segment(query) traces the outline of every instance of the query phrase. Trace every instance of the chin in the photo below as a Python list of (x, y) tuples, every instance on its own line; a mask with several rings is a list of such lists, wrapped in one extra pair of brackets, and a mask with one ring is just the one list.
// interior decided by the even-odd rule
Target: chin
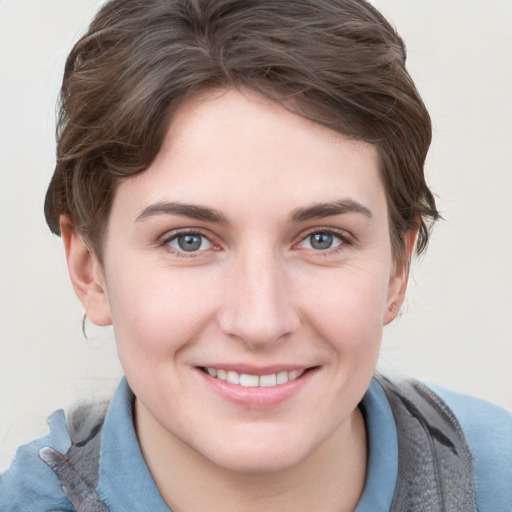
[(261, 474), (285, 471), (297, 465), (306, 456), (302, 452), (298, 453), (297, 450), (290, 450), (291, 453), (281, 452), (276, 453), (269, 450), (263, 454), (261, 450), (257, 453), (240, 453), (226, 455), (225, 457), (216, 457), (218, 460), (211, 461), (228, 471), (239, 473), (254, 474)]
[(257, 436), (247, 437), (243, 440), (238, 436), (218, 443), (216, 450), (207, 449), (199, 453), (215, 465), (223, 468), (228, 471), (239, 473), (267, 473), (284, 471), (295, 466), (308, 457), (311, 451), (315, 448), (303, 441), (308, 436), (294, 436), (296, 439), (287, 434), (270, 440), (268, 436), (261, 437)]

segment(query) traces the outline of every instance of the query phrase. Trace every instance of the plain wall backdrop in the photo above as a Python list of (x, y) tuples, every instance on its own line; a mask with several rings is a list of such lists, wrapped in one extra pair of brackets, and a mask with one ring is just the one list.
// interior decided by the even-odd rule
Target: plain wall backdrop
[[(408, 67), (433, 117), (434, 141), (427, 165), (427, 176), (445, 220), (437, 224), (427, 255), (413, 264), (407, 303), (400, 317), (386, 331), (381, 358), (381, 367), (436, 382), (453, 389), (473, 394), (512, 409), (512, 258), (512, 103), (510, 98), (512, 79), (512, 0), (377, 0), (373, 3), (396, 24), (408, 47)], [(49, 413), (76, 400), (111, 394), (121, 374), (111, 330), (87, 326), (88, 340), (81, 335), (82, 309), (69, 284), (61, 240), (51, 235), (43, 220), (43, 197), (54, 167), (55, 105), (66, 55), (100, 4), (99, 0), (0, 0), (0, 469), (7, 467), (17, 445), (45, 432), (45, 419)]]

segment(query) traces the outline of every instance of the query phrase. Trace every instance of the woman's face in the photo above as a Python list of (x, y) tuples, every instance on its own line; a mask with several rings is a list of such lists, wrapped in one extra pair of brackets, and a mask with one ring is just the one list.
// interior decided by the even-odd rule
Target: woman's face
[(121, 363), (136, 397), (137, 425), (152, 425), (162, 438), (177, 440), (219, 466), (240, 471), (269, 471), (289, 467), (304, 459), (345, 427), (369, 384), (377, 360), (383, 325), (393, 319), (403, 299), (406, 276), (396, 270), (391, 253), (386, 199), (374, 146), (350, 140), (295, 115), (257, 95), (231, 91), (203, 94), (183, 105), (174, 118), (160, 153), (147, 171), (118, 185), (105, 240), (103, 269), (95, 275), (105, 302), (90, 308), (99, 323), (113, 322)]

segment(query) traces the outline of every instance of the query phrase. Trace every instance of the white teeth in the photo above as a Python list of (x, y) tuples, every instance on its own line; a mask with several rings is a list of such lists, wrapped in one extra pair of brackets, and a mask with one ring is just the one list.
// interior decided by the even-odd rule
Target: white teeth
[(276, 382), (279, 386), (279, 384), (283, 384), (289, 381), (289, 372), (285, 371), (281, 372), (279, 372), (276, 377)]
[(240, 374), (234, 371), (229, 371), (208, 367), (206, 370), (209, 375), (232, 384), (238, 384), (247, 387), (271, 387), (283, 384), (296, 379), (304, 373), (304, 370), (283, 371), (276, 374), (269, 374), (260, 376), (248, 374)]
[(289, 373), (289, 379), (292, 380), (293, 380), (301, 376), (304, 371), (302, 370), (294, 370), (290, 372)]
[(241, 374), (240, 377), (240, 383), (242, 386), (249, 387), (258, 387), (259, 385), (259, 377), (255, 375)]
[(276, 374), (269, 374), (271, 375), (266, 375), (260, 376), (259, 381), (260, 388), (261, 387), (269, 387), (276, 386), (277, 382), (277, 379)]
[(231, 383), (232, 384), (240, 384), (240, 374), (234, 371), (228, 371), (227, 374), (227, 382)]

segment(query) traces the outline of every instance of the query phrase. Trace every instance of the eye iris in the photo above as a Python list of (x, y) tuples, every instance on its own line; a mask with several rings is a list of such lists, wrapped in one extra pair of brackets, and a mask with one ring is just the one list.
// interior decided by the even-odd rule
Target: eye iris
[(333, 242), (333, 235), (326, 233), (315, 233), (310, 236), (310, 243), (312, 248), (319, 250), (324, 250), (328, 249), (332, 246)]
[(188, 252), (194, 251), (198, 250), (201, 246), (202, 238), (200, 235), (192, 234), (185, 234), (187, 235), (182, 235), (178, 237), (178, 244), (181, 249)]

